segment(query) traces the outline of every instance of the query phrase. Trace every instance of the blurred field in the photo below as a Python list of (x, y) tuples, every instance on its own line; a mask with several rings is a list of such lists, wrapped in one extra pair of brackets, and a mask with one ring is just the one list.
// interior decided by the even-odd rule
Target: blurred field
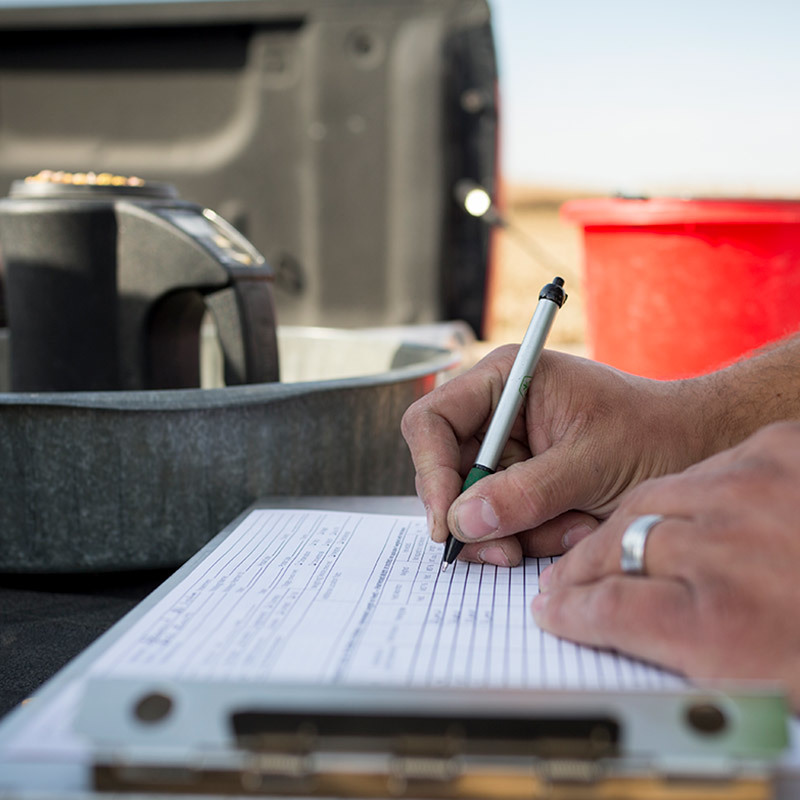
[(581, 232), (577, 227), (559, 221), (559, 207), (567, 200), (580, 195), (532, 187), (507, 187), (501, 207), (508, 226), (495, 232), (493, 269), (489, 285), (486, 333), (485, 338), (491, 345), (520, 341), (525, 332), (542, 286), (558, 274), (565, 278), (568, 300), (556, 320), (548, 342), (549, 346), (580, 352), (585, 349), (585, 326), (581, 280)]

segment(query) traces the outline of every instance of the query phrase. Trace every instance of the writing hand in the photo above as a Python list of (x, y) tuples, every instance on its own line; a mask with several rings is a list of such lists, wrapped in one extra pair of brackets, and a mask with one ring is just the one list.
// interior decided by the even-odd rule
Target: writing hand
[(460, 557), (505, 566), (517, 564), (523, 555), (547, 555), (561, 552), (587, 534), (616, 507), (623, 492), (644, 479), (684, 468), (702, 456), (704, 443), (697, 429), (702, 413), (691, 413), (701, 402), (691, 382), (658, 382), (627, 375), (603, 365), (548, 350), (543, 353), (519, 418), (515, 423), (497, 473), (482, 479), (461, 495), (462, 480), (472, 464), (517, 350), (511, 345), (494, 351), (466, 374), (446, 383), (414, 404), (403, 418), (403, 432), (415, 463), (417, 491), (426, 508), (433, 540), (444, 542), (449, 532), (467, 543)]

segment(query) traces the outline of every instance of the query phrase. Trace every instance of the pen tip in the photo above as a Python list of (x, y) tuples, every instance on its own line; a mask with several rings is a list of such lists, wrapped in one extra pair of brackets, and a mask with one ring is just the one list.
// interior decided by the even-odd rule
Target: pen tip
[(443, 573), (447, 571), (448, 563), (446, 562), (442, 562), (441, 568), (441, 572)]

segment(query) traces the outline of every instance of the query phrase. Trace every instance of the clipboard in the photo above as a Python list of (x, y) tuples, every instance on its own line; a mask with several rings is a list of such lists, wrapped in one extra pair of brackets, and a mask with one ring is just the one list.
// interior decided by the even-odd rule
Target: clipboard
[[(0, 790), (23, 798), (30, 792), (102, 797), (108, 793), (154, 797), (184, 795), (495, 798), (718, 798), (769, 798), (784, 786), (799, 786), (780, 770), (788, 745), (789, 713), (783, 696), (768, 688), (736, 687), (693, 688), (674, 692), (594, 692), (358, 686), (278, 685), (231, 681), (168, 681), (87, 677), (96, 661), (127, 631), (225, 541), (253, 508), (300, 508), (407, 514), (423, 513), (417, 498), (305, 498), (268, 498), (245, 511), (162, 586), (45, 686), (30, 705), (19, 709), (0, 725)], [(13, 763), (3, 752), (39, 709), (61, 702), (66, 688), (80, 680), (84, 686), (75, 725), (91, 744), (91, 752), (73, 764)]]
[(779, 694), (691, 690), (679, 693), (534, 692), (518, 690), (402, 689), (367, 686), (255, 686), (230, 682), (184, 682), (167, 684), (145, 680), (92, 682), (77, 724), (96, 744), (92, 769), (94, 788), (100, 792), (165, 795), (452, 798), (495, 798), (503, 800), (530, 798), (770, 798), (775, 763), (787, 745), (785, 702)]

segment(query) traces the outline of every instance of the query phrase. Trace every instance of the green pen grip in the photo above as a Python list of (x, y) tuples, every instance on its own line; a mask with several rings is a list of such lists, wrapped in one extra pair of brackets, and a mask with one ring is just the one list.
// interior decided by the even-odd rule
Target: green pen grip
[[(463, 547), (463, 542), (449, 534), (445, 546), (442, 569), (445, 570), (447, 565), (453, 563)], [(462, 488), (462, 493), (479, 480), (494, 473), (494, 470), (476, 463), (470, 470), (463, 483)]]
[(462, 488), (462, 493), (479, 480), (489, 475), (494, 474), (494, 470), (488, 468), (477, 464), (475, 464), (470, 470), (464, 481)]

